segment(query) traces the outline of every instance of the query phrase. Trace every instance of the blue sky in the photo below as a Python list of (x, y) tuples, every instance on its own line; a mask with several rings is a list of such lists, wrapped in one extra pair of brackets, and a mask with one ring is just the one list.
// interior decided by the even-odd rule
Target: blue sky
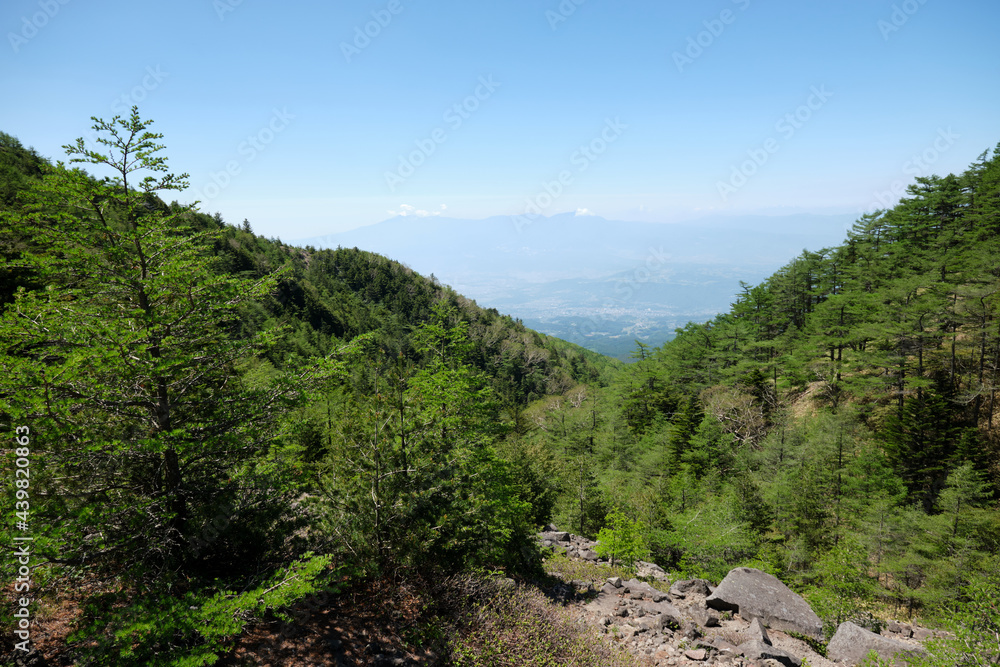
[(617, 219), (670, 222), (715, 213), (856, 212), (891, 201), (918, 174), (960, 172), (1000, 139), (1000, 4), (993, 0), (842, 0), (838, 2), (715, 0), (699, 3), (579, 0), (509, 0), (505, 2), (398, 0), (281, 3), (262, 0), (179, 0), (169, 3), (67, 0), (7, 0), (0, 11), (0, 83), (5, 92), (0, 127), (49, 157), (62, 158), (61, 145), (89, 133), (90, 118), (125, 113), (134, 101), (163, 134), (172, 170), (189, 172), (191, 187), (178, 200), (203, 199), (202, 209), (236, 223), (248, 217), (257, 232), (290, 240), (372, 224), (399, 212), (466, 218), (524, 214), (533, 204), (546, 214), (579, 210)]

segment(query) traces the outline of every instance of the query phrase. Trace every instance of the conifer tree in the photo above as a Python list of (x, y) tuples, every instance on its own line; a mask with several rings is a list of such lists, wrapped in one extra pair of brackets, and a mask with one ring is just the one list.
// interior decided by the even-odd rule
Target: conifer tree
[(59, 162), (25, 198), (25, 206), (5, 212), (3, 226), (16, 226), (27, 238), (25, 251), (11, 263), (34, 271), (43, 289), (20, 289), (0, 320), (0, 344), (8, 370), (0, 381), (10, 418), (32, 426), (45, 468), (53, 526), (67, 526), (58, 558), (78, 561), (94, 553), (119, 564), (172, 566), (192, 558), (189, 540), (222, 510), (249, 503), (261, 481), (253, 479), (251, 458), (270, 441), (274, 405), (300, 395), (290, 381), (253, 387), (242, 384), (236, 364), (274, 342), (273, 331), (247, 338), (236, 335), (240, 305), (263, 299), (276, 286), (276, 276), (245, 280), (213, 272), (208, 250), (221, 229), (196, 232), (186, 225), (186, 210), (164, 207), (157, 194), (186, 187), (186, 174), (170, 174), (159, 139), (134, 107), (129, 118), (94, 119), (99, 146), (87, 146), (82, 138), (65, 148), (72, 161), (111, 173), (100, 180)]

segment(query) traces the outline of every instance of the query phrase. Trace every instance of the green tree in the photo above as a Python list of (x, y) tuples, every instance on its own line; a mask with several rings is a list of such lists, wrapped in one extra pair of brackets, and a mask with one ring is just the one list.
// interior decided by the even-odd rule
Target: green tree
[(627, 569), (634, 569), (636, 561), (649, 558), (649, 549), (645, 537), (647, 527), (643, 521), (630, 519), (620, 508), (616, 508), (605, 517), (605, 527), (600, 530), (597, 537), (596, 553), (601, 557), (610, 559), (612, 568), (618, 566)]
[(976, 575), (967, 585), (963, 586), (959, 599), (948, 605), (944, 618), (954, 636), (950, 638), (928, 641), (929, 656), (912, 660), (910, 664), (920, 667), (985, 667), (997, 665), (1000, 660), (1000, 577), (1000, 562), (994, 557), (985, 564), (984, 571)]
[(949, 465), (953, 459), (960, 430), (946, 398), (939, 392), (928, 389), (902, 401), (900, 409), (891, 413), (886, 421), (883, 433), (888, 455), (908, 487), (911, 498), (922, 503), (927, 512), (933, 511), (935, 501), (945, 482)]
[(220, 513), (243, 515), (230, 523), (245, 526), (262, 482), (254, 458), (273, 439), (275, 407), (299, 397), (307, 377), (252, 386), (242, 383), (236, 363), (265, 349), (276, 337), (267, 330), (249, 338), (233, 335), (241, 305), (265, 298), (276, 286), (276, 276), (249, 280), (214, 273), (207, 250), (221, 230), (193, 231), (185, 225), (189, 211), (164, 207), (156, 193), (185, 188), (187, 176), (169, 173), (159, 140), (134, 108), (129, 118), (94, 119), (99, 146), (88, 147), (82, 139), (65, 147), (71, 160), (111, 172), (102, 181), (58, 163), (24, 197), (24, 207), (4, 212), (3, 226), (17, 226), (28, 239), (25, 250), (11, 262), (34, 271), (44, 289), (20, 289), (0, 320), (0, 344), (7, 370), (0, 381), (0, 394), (7, 397), (4, 411), (17, 423), (30, 424), (35, 432), (53, 532), (67, 525), (53, 558), (78, 562), (99, 554), (105, 562), (170, 566), (192, 558), (187, 542)]
[(824, 623), (824, 630), (829, 639), (842, 622), (851, 621), (876, 632), (881, 629), (873, 613), (877, 583), (868, 573), (868, 554), (860, 544), (852, 540), (843, 540), (836, 546), (822, 555), (817, 561), (810, 575), (811, 585), (805, 596)]
[(538, 498), (541, 514), (534, 505), (535, 491), (544, 485), (530, 473), (530, 466), (503, 458), (495, 445), (507, 431), (487, 378), (467, 363), (472, 346), (467, 334), (467, 322), (445, 304), (436, 305), (431, 318), (412, 334), (416, 350), (424, 355), (422, 367), (409, 372), (377, 348), (371, 335), (356, 340), (352, 371), (363, 381), (344, 388), (346, 398), (339, 407), (330, 449), (322, 465), (320, 483), (325, 499), (325, 528), (335, 535), (335, 543), (356, 559), (383, 572), (400, 565), (437, 566), (451, 571), (474, 565), (504, 565), (520, 569), (530, 566), (530, 555), (522, 552), (537, 519), (547, 520), (548, 497)]

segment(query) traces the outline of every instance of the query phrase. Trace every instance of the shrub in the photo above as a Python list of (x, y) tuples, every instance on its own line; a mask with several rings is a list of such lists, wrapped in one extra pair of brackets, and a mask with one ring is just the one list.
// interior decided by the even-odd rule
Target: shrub
[(274, 577), (255, 588), (241, 593), (205, 590), (174, 596), (148, 595), (117, 607), (117, 596), (99, 596), (88, 603), (82, 625), (70, 638), (85, 645), (82, 664), (147, 667), (158, 666), (198, 667), (214, 664), (225, 650), (226, 643), (241, 632), (248, 622), (268, 610), (273, 610), (286, 621), (280, 610), (300, 599), (319, 590), (319, 580), (330, 563), (330, 556), (305, 558), (278, 572)]
[(638, 660), (627, 653), (623, 648), (607, 645), (595, 631), (574, 619), (570, 610), (552, 603), (537, 589), (517, 585), (507, 580), (457, 579), (451, 583), (456, 599), (466, 600), (458, 631), (454, 633), (449, 643), (451, 663), (460, 667), (538, 666), (551, 667), (559, 665), (578, 667), (631, 667), (639, 664)]
[(605, 528), (602, 528), (598, 535), (598, 543), (595, 549), (598, 555), (611, 561), (612, 567), (619, 566), (631, 570), (635, 565), (636, 561), (649, 558), (650, 551), (645, 539), (646, 525), (640, 520), (630, 520), (618, 507), (607, 515)]

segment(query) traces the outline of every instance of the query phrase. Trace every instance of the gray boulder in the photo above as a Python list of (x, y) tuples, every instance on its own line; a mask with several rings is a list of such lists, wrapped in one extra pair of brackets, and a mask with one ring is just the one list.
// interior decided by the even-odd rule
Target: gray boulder
[(641, 597), (650, 599), (657, 603), (668, 598), (667, 594), (657, 589), (646, 583), (633, 578), (623, 584), (629, 589), (633, 597)]
[(902, 624), (894, 620), (887, 623), (887, 630), (895, 634), (899, 634), (907, 638), (911, 637), (913, 635), (913, 631), (912, 627), (906, 624)]
[(646, 614), (655, 615), (662, 619), (661, 627), (668, 627), (672, 629), (678, 628), (682, 625), (683, 619), (683, 615), (677, 608), (666, 602), (656, 602), (642, 601), (637, 604), (637, 608), (642, 610)]
[(703, 637), (703, 635), (697, 624), (692, 621), (686, 621), (679, 630), (681, 636), (688, 640), (693, 641)]
[(692, 619), (701, 626), (707, 628), (720, 626), (720, 617), (713, 611), (704, 607), (696, 606), (692, 606), (686, 611)]
[(873, 633), (849, 621), (841, 624), (827, 647), (827, 658), (833, 661), (850, 665), (857, 665), (863, 662), (870, 651), (874, 650), (882, 659), (890, 660), (895, 658), (896, 664), (904, 666), (906, 657), (915, 657), (926, 652), (920, 647)]
[(737, 646), (737, 652), (750, 660), (761, 661), (771, 659), (787, 667), (801, 667), (801, 660), (797, 657), (781, 649), (769, 645), (757, 640), (751, 640)]
[(736, 568), (731, 570), (712, 594), (706, 600), (706, 605), (719, 611), (737, 611), (745, 620), (760, 619), (764, 625), (776, 629), (801, 633), (819, 640), (823, 639), (822, 622), (805, 601), (773, 576), (753, 568)]
[(680, 580), (671, 585), (669, 591), (672, 596), (680, 598), (684, 598), (690, 595), (707, 596), (711, 595), (712, 591), (710, 584), (707, 580), (701, 579), (690, 579), (686, 580)]
[(669, 580), (669, 575), (661, 567), (654, 563), (642, 561), (638, 561), (636, 565), (637, 569), (637, 573), (639, 577), (653, 578), (659, 580)]
[(652, 631), (662, 631), (666, 629), (675, 629), (679, 626), (675, 619), (666, 614), (660, 614), (658, 615), (644, 615), (639, 622), (641, 628)]
[(760, 620), (755, 618), (746, 632), (746, 634), (750, 640), (756, 640), (768, 645), (773, 645), (765, 629), (761, 623)]
[(553, 542), (570, 542), (570, 534), (564, 531), (552, 531), (550, 532), (543, 532), (538, 536), (543, 540), (550, 540)]

